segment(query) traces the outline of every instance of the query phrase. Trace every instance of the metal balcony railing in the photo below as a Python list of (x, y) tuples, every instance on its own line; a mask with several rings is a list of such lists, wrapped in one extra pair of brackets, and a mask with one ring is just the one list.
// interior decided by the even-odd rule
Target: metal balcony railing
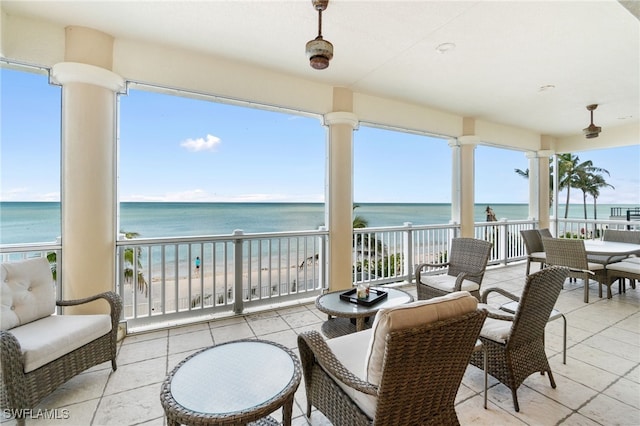
[[(228, 235), (165, 238), (119, 239), (116, 244), (117, 281), (113, 288), (122, 296), (124, 303), (123, 319), (129, 329), (149, 329), (202, 319), (239, 314), (248, 310), (266, 309), (272, 306), (311, 300), (327, 287), (327, 249), (328, 231), (321, 229), (308, 231), (246, 234), (240, 230)], [(355, 229), (353, 236), (353, 284), (365, 282), (372, 285), (413, 282), (414, 266), (424, 262), (439, 263), (446, 261), (451, 239), (461, 234), (459, 224), (421, 225), (406, 223), (402, 226)], [(536, 220), (501, 221), (495, 222), (480, 222), (475, 224), (474, 238), (492, 241), (493, 246), (489, 261), (492, 266), (526, 259), (526, 252), (519, 230), (536, 228)], [(628, 221), (558, 219), (552, 221), (552, 229), (557, 229), (557, 235), (587, 238), (597, 237), (605, 228), (626, 229)], [(0, 246), (2, 262), (48, 255), (54, 269), (63, 255), (61, 243), (46, 244), (16, 244)], [(60, 284), (62, 271), (56, 271), (58, 299), (63, 297)], [(441, 268), (432, 268), (431, 274), (441, 273)], [(195, 258), (201, 258), (197, 269)]]

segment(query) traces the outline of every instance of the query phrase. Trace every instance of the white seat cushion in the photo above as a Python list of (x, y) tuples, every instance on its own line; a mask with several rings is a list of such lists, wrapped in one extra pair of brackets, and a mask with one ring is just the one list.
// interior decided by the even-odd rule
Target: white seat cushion
[(588, 263), (588, 270), (592, 271), (596, 271), (603, 270), (605, 267), (605, 265), (599, 263), (589, 262)]
[(392, 331), (410, 328), (462, 315), (476, 310), (478, 304), (477, 299), (465, 291), (451, 293), (441, 297), (418, 301), (394, 307), (380, 309), (376, 315), (372, 328), (372, 335), (367, 353), (366, 368), (365, 372), (367, 381), (376, 385), (380, 384), (386, 346), (386, 336)]
[[(367, 351), (372, 334), (372, 329), (350, 334), (333, 339), (327, 340), (327, 344), (335, 355), (349, 371), (364, 381), (366, 381), (365, 374), (365, 364)], [(369, 418), (374, 418), (377, 405), (377, 397), (360, 392), (348, 386), (330, 374), (342, 389), (362, 410)]]
[[(445, 275), (427, 275), (421, 274), (420, 279), (421, 283), (438, 289), (444, 291), (449, 292), (453, 292), (456, 280), (456, 277), (444, 274)], [(463, 280), (461, 287), (461, 291), (473, 292), (478, 290), (480, 286), (475, 282), (467, 280)]]
[(629, 257), (627, 258), (626, 258), (622, 261), (625, 262), (639, 264), (640, 264), (640, 257)]
[(53, 314), (55, 310), (55, 287), (49, 263), (46, 258), (36, 258), (22, 261), (2, 263), (0, 274), (1, 293), (0, 306), (0, 325), (2, 330), (7, 330)]
[(544, 252), (534, 252), (530, 254), (529, 257), (539, 259), (546, 259), (546, 253)]
[(615, 271), (623, 272), (633, 274), (640, 274), (640, 263), (628, 262), (619, 262), (615, 264), (609, 265), (607, 267), (608, 270)]
[(111, 319), (109, 315), (52, 315), (9, 330), (19, 341), (24, 358), (24, 370), (26, 374), (108, 333), (111, 329)]
[[(511, 321), (503, 320), (492, 318), (487, 317), (483, 325), (480, 335), (481, 336), (494, 341), (501, 343), (506, 343), (510, 335), (513, 322)], [(500, 314), (505, 315), (505, 311)]]

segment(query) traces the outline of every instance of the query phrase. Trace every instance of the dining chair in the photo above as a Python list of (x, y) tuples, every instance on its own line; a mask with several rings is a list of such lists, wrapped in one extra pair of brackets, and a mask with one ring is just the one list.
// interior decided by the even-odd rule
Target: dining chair
[(541, 228), (537, 230), (542, 238), (543, 237), (553, 238), (553, 236), (549, 228)]
[(611, 286), (608, 282), (605, 267), (603, 264), (588, 261), (583, 239), (552, 238), (542, 237), (543, 246), (546, 254), (546, 261), (547, 265), (553, 265), (569, 267), (569, 277), (580, 278), (584, 281), (584, 302), (588, 304), (589, 298), (589, 283), (592, 278), (598, 282), (599, 297), (602, 297), (602, 285), (607, 285), (607, 298), (611, 298)]
[(430, 299), (380, 310), (376, 315), (372, 329), (362, 331), (327, 340), (317, 331), (303, 332), (298, 337), (298, 348), (302, 365), (307, 400), (306, 414), (309, 418), (313, 406), (325, 415), (333, 425), (459, 425), (455, 407), (455, 399), (472, 353), (476, 353), (484, 366), (484, 352), (477, 349), (478, 335), (488, 313), (477, 308), (478, 300), (467, 292), (461, 291)]
[[(415, 274), (418, 300), (422, 300), (445, 295), (457, 291), (467, 291), (480, 300), (480, 289), (491, 251), (492, 243), (482, 240), (470, 238), (453, 238), (446, 263), (423, 263), (417, 266)], [(428, 268), (447, 268), (446, 274), (432, 275), (428, 274)]]
[(521, 230), (520, 233), (524, 242), (527, 255), (526, 275), (529, 275), (530, 271), (530, 266), (532, 262), (536, 262), (540, 263), (540, 269), (543, 268), (546, 261), (546, 257), (540, 233), (537, 229), (533, 229), (529, 230)]
[[(557, 388), (545, 350), (545, 328), (569, 271), (566, 267), (550, 266), (527, 276), (521, 296), (519, 297), (503, 289), (495, 287), (483, 291), (479, 308), (487, 309), (487, 318), (480, 332), (480, 339), (485, 347), (488, 360), (488, 373), (497, 379), (511, 390), (515, 412), (520, 411), (517, 396), (517, 390), (527, 377), (535, 373), (548, 374), (551, 387)], [(489, 296), (493, 291), (518, 303), (516, 312), (512, 315), (486, 304)], [(485, 363), (480, 353), (473, 353), (471, 359), (471, 364), (482, 369)]]

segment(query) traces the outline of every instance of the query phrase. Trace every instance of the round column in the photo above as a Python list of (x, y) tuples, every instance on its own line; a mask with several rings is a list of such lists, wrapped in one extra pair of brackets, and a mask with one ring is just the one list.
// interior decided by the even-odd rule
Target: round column
[(329, 245), (328, 250), (329, 256), (328, 281), (330, 290), (351, 289), (353, 282), (352, 265), (353, 255), (353, 130), (358, 128), (358, 119), (352, 112), (331, 112), (324, 116), (324, 124), (329, 127), (328, 138), (326, 203), (325, 215), (329, 233)]
[[(64, 299), (76, 299), (114, 289), (116, 267), (115, 263), (116, 219), (117, 206), (116, 189), (116, 93), (124, 88), (124, 80), (109, 70), (90, 64), (74, 62), (65, 62), (54, 65), (52, 72), (52, 80), (62, 85), (62, 180), (61, 197), (62, 227), (62, 260), (58, 270), (61, 275)], [(104, 311), (105, 307), (89, 306), (66, 310), (71, 313), (83, 313)]]

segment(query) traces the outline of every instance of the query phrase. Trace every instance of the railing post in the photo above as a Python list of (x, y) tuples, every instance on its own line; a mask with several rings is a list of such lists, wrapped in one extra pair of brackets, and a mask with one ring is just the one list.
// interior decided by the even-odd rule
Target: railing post
[[(328, 290), (328, 286), (326, 269), (327, 251), (327, 236), (323, 234), (319, 236), (319, 243), (318, 262), (319, 272), (318, 270), (319, 284), (320, 288), (323, 293)], [(326, 231), (326, 226), (320, 226), (318, 231)]]
[[(234, 300), (233, 305), (234, 313), (239, 314), (243, 313), (243, 271), (242, 267), (243, 259), (243, 240), (239, 238), (234, 240)], [(243, 235), (243, 230), (234, 230), (232, 235), (237, 236)]]
[(413, 250), (413, 237), (412, 222), (405, 222), (404, 225), (407, 229), (404, 231), (405, 233), (403, 252), (405, 277), (404, 275), (404, 281), (411, 282), (413, 274), (414, 261)]
[(507, 265), (507, 260), (509, 256), (508, 249), (509, 251), (509, 246), (508, 242), (509, 236), (509, 225), (506, 218), (500, 218), (500, 225), (498, 229), (502, 230), (502, 235), (499, 241), (500, 246), (499, 253), (500, 257), (500, 261), (503, 265)]

